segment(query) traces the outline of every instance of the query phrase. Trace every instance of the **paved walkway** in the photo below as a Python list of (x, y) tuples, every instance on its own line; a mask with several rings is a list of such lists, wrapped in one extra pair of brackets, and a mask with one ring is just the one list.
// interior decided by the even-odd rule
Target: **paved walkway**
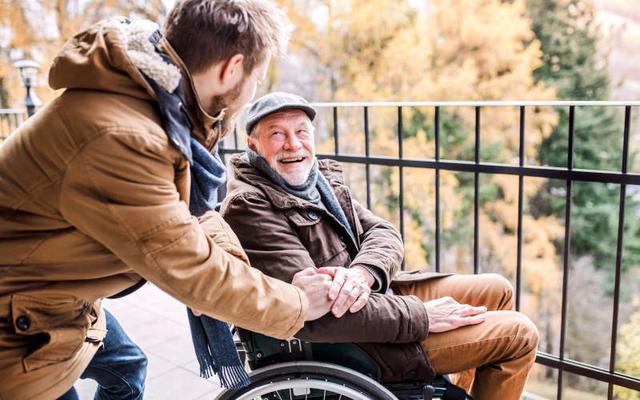
[[(140, 289), (127, 297), (116, 300), (105, 300), (104, 305), (118, 320), (128, 334), (145, 352), (149, 360), (145, 397), (154, 400), (196, 400), (213, 399), (220, 390), (216, 378), (204, 379), (199, 377), (199, 368), (194, 353), (190, 335), (185, 307), (153, 285), (148, 283)], [(93, 380), (81, 380), (75, 385), (82, 400), (92, 400), (96, 385)]]

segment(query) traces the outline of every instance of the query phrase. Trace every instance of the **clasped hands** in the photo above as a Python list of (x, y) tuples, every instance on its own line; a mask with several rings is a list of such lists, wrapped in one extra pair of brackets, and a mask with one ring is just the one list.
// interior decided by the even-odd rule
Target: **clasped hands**
[[(314, 268), (310, 267), (295, 274), (292, 283), (305, 293), (309, 301), (309, 309), (307, 315), (307, 320), (314, 320), (320, 318), (330, 311), (338, 318), (342, 317), (347, 311), (354, 313), (360, 310), (367, 304), (374, 279), (366, 269), (359, 267), (348, 268), (338, 267), (328, 267)], [(474, 306), (459, 303), (451, 297), (447, 296), (423, 302), (428, 315), (429, 327), (429, 332), (436, 333), (445, 332), (465, 326), (478, 324), (484, 322), (487, 310), (486, 306)]]
[(317, 268), (309, 267), (295, 274), (292, 283), (306, 294), (309, 304), (307, 320), (314, 320), (320, 318), (330, 311), (335, 317), (340, 318), (348, 311), (354, 313), (362, 309), (368, 302), (374, 280), (373, 276), (364, 268), (356, 266), (351, 268), (337, 267), (323, 267)]

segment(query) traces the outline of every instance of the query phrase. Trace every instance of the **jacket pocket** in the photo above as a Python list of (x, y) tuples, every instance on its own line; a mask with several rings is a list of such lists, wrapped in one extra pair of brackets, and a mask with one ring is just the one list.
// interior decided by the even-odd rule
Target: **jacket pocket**
[(93, 319), (91, 304), (72, 296), (58, 295), (33, 296), (26, 294), (13, 294), (11, 300), (12, 324), (16, 333), (27, 338), (32, 345), (32, 351), (23, 358), (23, 366), (26, 373), (56, 363), (66, 361), (72, 358), (84, 343), (87, 330)]
[(351, 261), (349, 256), (344, 238), (341, 238), (329, 221), (323, 214), (314, 210), (288, 210), (285, 215), (297, 233), (299, 239), (308, 252), (317, 267), (324, 266), (336, 266), (345, 267), (349, 265)]

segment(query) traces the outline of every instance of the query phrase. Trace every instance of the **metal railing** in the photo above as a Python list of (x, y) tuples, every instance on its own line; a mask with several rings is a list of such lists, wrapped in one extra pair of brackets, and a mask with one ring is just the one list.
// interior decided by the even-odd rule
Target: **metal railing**
[(26, 118), (26, 114), (24, 109), (0, 109), (0, 141), (6, 139)]
[[(629, 141), (632, 109), (640, 106), (638, 101), (613, 101), (608, 102), (574, 101), (466, 102), (405, 102), (315, 103), (314, 107), (332, 110), (334, 154), (318, 154), (318, 158), (330, 158), (345, 163), (364, 164), (365, 170), (367, 207), (371, 208), (371, 178), (370, 167), (374, 165), (399, 168), (399, 229), (404, 238), (405, 225), (403, 168), (431, 169), (435, 171), (435, 269), (440, 272), (441, 240), (440, 171), (468, 172), (473, 174), (474, 192), (473, 266), (474, 272), (478, 273), (479, 245), (480, 174), (504, 174), (518, 177), (517, 265), (515, 274), (516, 308), (520, 310), (522, 286), (523, 192), (524, 177), (558, 179), (566, 182), (565, 205), (562, 295), (560, 341), (558, 356), (539, 351), (536, 361), (540, 364), (557, 370), (557, 398), (562, 399), (563, 371), (607, 383), (608, 387), (608, 399), (613, 399), (613, 385), (640, 391), (640, 379), (616, 372), (616, 353), (623, 245), (625, 209), (625, 201), (628, 185), (640, 185), (640, 174), (630, 173), (628, 169), (629, 155)], [(619, 185), (620, 191), (612, 318), (609, 368), (604, 368), (566, 358), (565, 347), (567, 332), (567, 292), (569, 280), (572, 184), (577, 181), (615, 184)], [(624, 107), (622, 162), (618, 171), (587, 170), (574, 168), (574, 146), (575, 108), (582, 107)], [(525, 164), (525, 112), (528, 107), (552, 107), (568, 109), (568, 139), (567, 162), (565, 167), (533, 166)], [(481, 121), (482, 110), (489, 107), (515, 107), (519, 109), (519, 148), (517, 165), (501, 164), (480, 161)], [(473, 162), (442, 159), (440, 154), (441, 140), (441, 110), (448, 107), (469, 107), (475, 109), (475, 149)], [(410, 107), (432, 108), (434, 112), (435, 157), (422, 159), (404, 158), (403, 109)], [(396, 107), (398, 157), (372, 156), (370, 149), (369, 110), (375, 107)], [(359, 108), (363, 109), (364, 143), (364, 156), (341, 154), (340, 149), (338, 110), (345, 108)], [(236, 131), (230, 146), (226, 142), (220, 149), (221, 154), (226, 155), (242, 151)]]

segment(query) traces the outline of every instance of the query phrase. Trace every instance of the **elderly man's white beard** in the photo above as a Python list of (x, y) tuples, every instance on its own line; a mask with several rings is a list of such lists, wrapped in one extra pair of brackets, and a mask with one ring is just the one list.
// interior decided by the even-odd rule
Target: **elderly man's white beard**
[(307, 180), (311, 171), (310, 167), (306, 172), (295, 173), (291, 174), (284, 174), (279, 171), (277, 171), (280, 176), (284, 179), (286, 183), (292, 186), (300, 186), (304, 184)]
[[(272, 169), (288, 184), (292, 186), (298, 186), (302, 185), (307, 181), (315, 160), (315, 155), (304, 149), (294, 152), (283, 152), (279, 153), (270, 160), (266, 161)], [(280, 160), (290, 158), (295, 158), (297, 157), (306, 158), (303, 162), (307, 164), (305, 169), (298, 171), (291, 172), (283, 171), (281, 168)], [(259, 147), (256, 148), (256, 153), (266, 160), (263, 153)]]
[[(275, 166), (271, 166), (290, 186), (299, 186), (304, 184), (307, 180), (311, 171), (312, 165), (313, 167), (314, 156), (305, 150), (294, 152), (284, 152), (277, 155), (275, 159)], [(281, 170), (280, 160), (290, 158), (295, 158), (297, 157), (305, 158), (304, 163), (306, 163), (306, 168), (300, 171), (296, 171), (290, 172)]]

